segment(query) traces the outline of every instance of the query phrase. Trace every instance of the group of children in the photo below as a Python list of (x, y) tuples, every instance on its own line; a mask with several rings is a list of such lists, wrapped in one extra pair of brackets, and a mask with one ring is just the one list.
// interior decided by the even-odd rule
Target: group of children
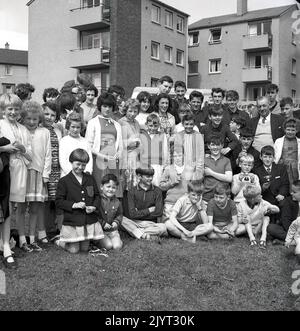
[[(144, 91), (134, 100), (122, 101), (122, 88), (117, 86), (99, 97), (95, 108), (96, 91), (92, 85), (85, 87), (86, 101), (66, 95), (60, 96), (52, 89), (47, 89), (43, 105), (31, 100), (22, 100), (15, 94), (3, 94), (0, 98), (0, 174), (1, 178), (0, 199), (0, 227), (2, 234), (4, 262), (7, 267), (15, 267), (16, 263), (9, 245), (10, 215), (15, 208), (20, 247), (24, 252), (41, 251), (43, 244), (50, 242), (46, 232), (57, 227), (60, 234), (54, 237), (55, 244), (72, 253), (89, 252), (94, 255), (103, 254), (104, 250), (121, 249), (123, 245), (119, 230), (125, 231), (134, 238), (149, 240), (168, 235), (195, 243), (198, 237), (206, 239), (231, 239), (237, 236), (248, 235), (250, 245), (266, 249), (267, 238), (271, 238), (274, 244), (296, 245), (295, 252), (300, 262), (300, 225), (298, 217), (300, 198), (299, 162), (299, 140), (297, 136), (297, 120), (288, 115), (284, 123), (285, 136), (276, 140), (274, 146), (266, 145), (259, 152), (252, 147), (254, 133), (249, 124), (250, 115), (237, 109), (238, 95), (234, 90), (226, 93), (227, 106), (221, 104), (225, 91), (213, 88), (212, 96), (213, 104), (202, 107), (203, 95), (195, 90), (186, 101), (181, 92), (187, 88), (183, 82), (175, 82), (175, 89), (178, 95), (173, 101), (168, 94), (173, 81), (166, 75), (160, 80), (158, 96), (151, 96)], [(25, 212), (29, 213), (29, 242), (25, 235)], [(100, 177), (95, 175), (95, 168), (105, 165)]]

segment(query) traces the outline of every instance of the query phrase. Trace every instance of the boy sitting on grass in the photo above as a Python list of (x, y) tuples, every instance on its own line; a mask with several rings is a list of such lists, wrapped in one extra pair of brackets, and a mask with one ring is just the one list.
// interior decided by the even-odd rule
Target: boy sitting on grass
[(207, 210), (208, 222), (213, 225), (213, 230), (208, 236), (209, 239), (230, 239), (234, 237), (238, 225), (237, 216), (237, 209), (235, 204), (230, 198), (230, 185), (226, 183), (220, 183), (215, 187), (214, 194), (214, 198), (208, 202)]
[(174, 206), (169, 219), (166, 223), (167, 231), (168, 229), (169, 234), (173, 236), (189, 242), (196, 243), (196, 236), (204, 236), (210, 233), (213, 229), (211, 222), (209, 225), (206, 213), (203, 208), (202, 197), (203, 190), (203, 186), (202, 181), (196, 180), (188, 182), (188, 193), (180, 198), (178, 200)]
[(248, 234), (251, 246), (257, 246), (256, 236), (260, 235), (259, 245), (261, 249), (266, 249), (267, 228), (270, 222), (269, 215), (279, 213), (279, 208), (262, 199), (261, 188), (253, 185), (249, 185), (244, 188), (243, 194), (246, 200), (241, 201), (237, 207), (238, 213), (238, 220), (239, 224), (236, 231), (236, 235)]
[(128, 204), (129, 218), (123, 217), (121, 225), (129, 234), (135, 238), (148, 240), (156, 238), (159, 236), (167, 235), (167, 230), (165, 224), (159, 222), (163, 213), (163, 202), (162, 191), (157, 187), (152, 184), (154, 174), (154, 170), (152, 167), (144, 166), (136, 169), (136, 173), (138, 180), (138, 185), (128, 191)]

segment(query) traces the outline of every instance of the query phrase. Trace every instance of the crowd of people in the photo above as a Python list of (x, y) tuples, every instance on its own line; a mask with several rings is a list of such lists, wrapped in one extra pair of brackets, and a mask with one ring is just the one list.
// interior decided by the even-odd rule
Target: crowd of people
[[(194, 243), (200, 238), (207, 240), (221, 239), (228, 240), (241, 236), (248, 236), (251, 247), (267, 248), (267, 242), (288, 246), (295, 245), (295, 253), (300, 263), (300, 224), (299, 217), (300, 189), (299, 166), (300, 162), (299, 111), (293, 109), (293, 100), (289, 97), (278, 100), (278, 87), (272, 83), (267, 87), (265, 96), (258, 98), (256, 107), (250, 105), (246, 111), (238, 109), (239, 95), (235, 90), (212, 89), (211, 102), (204, 104), (203, 94), (195, 89), (186, 100), (186, 84), (180, 80), (174, 83), (175, 99), (169, 96), (174, 81), (167, 75), (159, 80), (156, 96), (143, 91), (134, 99), (126, 99), (123, 86), (114, 85), (100, 95), (96, 87), (82, 74), (74, 81), (66, 82), (60, 91), (54, 88), (44, 89), (43, 104), (31, 100), (34, 87), (29, 84), (18, 84), (14, 94), (1, 94), (0, 102), (0, 225), (4, 263), (7, 268), (18, 267), (10, 246), (10, 217), (15, 212), (19, 247), (25, 252), (40, 251), (51, 241), (71, 253), (86, 252), (95, 256), (123, 247), (121, 229), (136, 239), (153, 240), (163, 236), (170, 236)], [(28, 212), (29, 226), (25, 228), (25, 216)]]

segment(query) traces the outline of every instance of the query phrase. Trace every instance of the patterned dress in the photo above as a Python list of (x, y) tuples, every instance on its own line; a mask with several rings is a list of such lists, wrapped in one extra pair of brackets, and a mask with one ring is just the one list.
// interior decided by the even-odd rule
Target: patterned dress
[(53, 201), (55, 201), (58, 182), (60, 178), (60, 174), (61, 172), (59, 162), (59, 140), (57, 135), (54, 129), (51, 125), (50, 127), (47, 127), (50, 132), (50, 136), (51, 148), (52, 159), (51, 172), (49, 178), (49, 182), (47, 183), (48, 195), (48, 200)]

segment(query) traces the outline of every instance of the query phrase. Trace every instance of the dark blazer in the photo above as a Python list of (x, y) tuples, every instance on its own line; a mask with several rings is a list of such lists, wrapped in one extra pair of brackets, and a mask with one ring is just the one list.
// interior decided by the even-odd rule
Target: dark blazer
[[(10, 185), (10, 181), (9, 160), (9, 154), (5, 153), (0, 153), (0, 157), (3, 165), (3, 170), (0, 174), (0, 202), (3, 213), (5, 219), (8, 218), (9, 214), (9, 205)], [(7, 138), (3, 137), (1, 138), (0, 139), (0, 146), (5, 146), (10, 144), (10, 142)]]
[[(272, 166), (271, 175), (268, 174), (263, 165), (257, 168), (253, 171), (259, 178), (260, 184), (262, 188), (262, 193), (263, 199), (273, 204), (278, 205), (276, 198), (276, 196), (281, 195), (285, 197), (289, 196), (289, 181), (287, 171), (285, 165), (281, 164), (277, 164), (273, 163)], [(270, 182), (270, 187), (264, 191), (263, 184)]]
[[(285, 133), (284, 134), (283, 125), (284, 120), (281, 115), (271, 114), (271, 128), (272, 138), (274, 142), (279, 138), (283, 137)], [(250, 125), (255, 135), (257, 128), (260, 117), (256, 117), (251, 119), (250, 120)]]
[[(71, 171), (69, 174), (59, 180), (56, 197), (56, 207), (64, 211), (64, 218), (63, 225), (74, 226), (81, 226), (93, 224), (98, 221), (98, 215), (99, 211), (100, 199), (98, 188), (96, 182), (92, 176), (85, 173), (83, 176), (83, 180), (81, 185), (75, 177)], [(97, 208), (95, 212), (91, 214), (87, 214), (85, 209), (72, 209), (73, 204), (80, 202), (85, 202), (86, 206), (93, 206)]]

